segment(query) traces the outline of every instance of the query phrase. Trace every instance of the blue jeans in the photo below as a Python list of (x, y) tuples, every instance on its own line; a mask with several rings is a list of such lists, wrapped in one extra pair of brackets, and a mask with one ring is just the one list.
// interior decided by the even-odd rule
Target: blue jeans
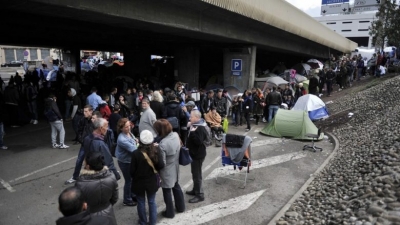
[(4, 144), (3, 142), (4, 130), (4, 126), (3, 122), (0, 122), (0, 146), (1, 148)]
[(125, 181), (124, 185), (123, 202), (126, 203), (130, 203), (133, 201), (131, 197), (135, 195), (131, 192), (131, 184), (130, 167), (131, 163), (125, 163), (118, 161), (118, 164), (120, 168), (123, 175)]
[(76, 163), (73, 175), (73, 179), (77, 180), (78, 176), (79, 178), (80, 170), (81, 170), (84, 159), (84, 154), (85, 154), (83, 145), (81, 145), (81, 148), (80, 148), (76, 162)]
[(145, 195), (136, 195), (136, 196), (138, 203), (137, 208), (139, 219), (139, 224), (142, 225), (147, 225), (147, 224), (151, 225), (155, 225), (157, 220), (157, 207), (155, 199), (156, 195), (156, 193), (151, 193), (151, 194), (146, 192), (149, 208), (149, 223), (147, 223), (146, 209), (145, 200)]
[(277, 111), (279, 108), (279, 106), (275, 105), (270, 105), (269, 108), (268, 122), (270, 122), (275, 115), (276, 115)]

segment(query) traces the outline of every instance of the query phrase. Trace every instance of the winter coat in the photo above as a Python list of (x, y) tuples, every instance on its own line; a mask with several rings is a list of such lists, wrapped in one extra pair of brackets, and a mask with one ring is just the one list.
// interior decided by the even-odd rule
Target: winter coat
[[(131, 191), (137, 195), (144, 195), (146, 192), (150, 194), (157, 192), (158, 188), (156, 181), (156, 176), (152, 167), (148, 163), (143, 154), (140, 150), (137, 150), (132, 153), (130, 172), (132, 179)], [(163, 160), (159, 160), (159, 161), (156, 165), (153, 161), (153, 164), (156, 170), (159, 171), (163, 168), (162, 161)]]
[(282, 98), (280, 93), (275, 91), (273, 91), (269, 93), (267, 97), (267, 101), (269, 106), (273, 105), (276, 106), (280, 106), (282, 103)]
[(157, 135), (153, 127), (154, 122), (155, 124), (156, 118), (155, 114), (151, 108), (148, 108), (144, 110), (142, 115), (141, 116), (139, 124), (139, 133), (140, 133), (144, 130), (148, 130), (152, 133), (155, 138)]
[(253, 112), (255, 115), (263, 115), (263, 110), (264, 106), (261, 104), (264, 104), (264, 100), (261, 96), (261, 98), (257, 95), (255, 95), (253, 99), (254, 103), (254, 107)]
[(151, 101), (150, 103), (150, 107), (153, 111), (155, 113), (156, 117), (157, 120), (162, 118), (162, 117), (164, 110), (164, 104), (160, 102), (156, 101)]
[(115, 167), (114, 162), (107, 144), (104, 140), (104, 136), (95, 134), (89, 134), (84, 140), (83, 146), (84, 148), (85, 154), (85, 158), (88, 153), (88, 152), (93, 151), (101, 152), (104, 157), (104, 160), (106, 165), (109, 169), (109, 170), (113, 172), (117, 180), (119, 180), (120, 176)]
[(251, 97), (247, 97), (249, 96), (243, 98), (242, 107), (242, 112), (244, 113), (248, 113), (252, 112), (252, 101)]
[(313, 76), (314, 77), (310, 78), (309, 85), (309, 93), (312, 94), (317, 95), (318, 81), (318, 79), (317, 78)]
[(49, 122), (53, 122), (57, 120), (61, 120), (62, 118), (62, 116), (56, 103), (53, 99), (54, 98), (47, 98), (45, 101), (45, 111), (52, 110), (55, 114), (57, 118), (54, 120)]
[[(189, 153), (193, 160), (194, 159), (204, 159), (206, 156), (206, 147), (204, 143), (208, 135), (205, 126), (207, 126), (206, 122), (202, 119), (201, 119), (196, 123), (192, 124), (189, 131), (189, 135), (187, 139), (186, 145), (189, 149)], [(196, 131), (191, 131), (192, 126), (193, 127), (197, 127)]]
[(137, 144), (134, 138), (133, 134), (130, 133), (131, 137), (129, 137), (124, 133), (121, 132), (118, 136), (116, 151), (115, 155), (118, 160), (119, 161), (123, 163), (131, 163), (132, 153), (134, 151), (137, 149)]
[(131, 94), (127, 94), (125, 95), (124, 96), (125, 100), (127, 105), (130, 110), (133, 110), (135, 106), (135, 97)]
[(179, 103), (175, 101), (169, 101), (165, 106), (164, 111), (162, 117), (166, 119), (167, 118), (172, 117), (176, 117), (178, 120), (178, 124), (181, 124), (181, 120), (185, 119), (185, 115)]
[(209, 112), (205, 114), (204, 118), (208, 124), (210, 124), (211, 127), (219, 127), (223, 126), (221, 124), (222, 120), (220, 115), (219, 115), (217, 111), (215, 114), (211, 111), (209, 111)]
[(5, 104), (14, 105), (18, 105), (19, 99), (19, 93), (17, 88), (13, 85), (11, 86), (9, 85), (5, 88), (4, 93), (4, 100)]
[(163, 160), (164, 168), (160, 170), (160, 174), (162, 182), (161, 184), (162, 188), (171, 188), (175, 186), (175, 183), (179, 181), (179, 160), (180, 142), (180, 138), (176, 132), (170, 132), (167, 136), (163, 138), (159, 144), (159, 149), (162, 156), (159, 160)]
[(116, 225), (114, 210), (112, 206), (118, 201), (118, 184), (116, 179), (112, 172), (107, 168), (109, 167), (105, 166), (101, 171), (97, 171), (84, 169), (82, 170), (78, 179), (75, 186), (81, 189), (86, 202), (88, 205), (88, 209), (93, 217), (98, 216), (106, 216), (114, 219)]
[(202, 112), (203, 114), (208, 112), (211, 106), (214, 106), (215, 108), (215, 102), (214, 98), (212, 98), (210, 99), (207, 95), (206, 98), (205, 96), (201, 102), (201, 107), (200, 105), (201, 110), (201, 114)]
[(227, 113), (227, 98), (225, 97), (218, 98), (217, 95), (214, 100), (216, 109), (216, 111), (221, 115), (219, 116), (224, 117)]
[(93, 133), (93, 125), (91, 119), (92, 118), (88, 118), (82, 117), (78, 123), (78, 140), (82, 145), (84, 140), (88, 135), (89, 135)]
[(92, 217), (89, 211), (90, 210), (87, 210), (80, 213), (71, 216), (59, 218), (56, 222), (56, 225), (72, 225), (70, 224), (77, 225), (96, 225), (100, 224), (105, 225), (116, 225), (115, 220), (115, 218), (111, 218), (110, 216), (101, 216), (97, 215)]
[(107, 103), (105, 102), (101, 102), (103, 103), (99, 104), (99, 111), (104, 119), (109, 120), (110, 114), (111, 116), (111, 111)]

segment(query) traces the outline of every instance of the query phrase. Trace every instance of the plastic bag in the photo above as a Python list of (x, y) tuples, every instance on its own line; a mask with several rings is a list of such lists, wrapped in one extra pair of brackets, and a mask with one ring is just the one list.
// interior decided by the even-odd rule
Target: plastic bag
[(224, 133), (228, 133), (228, 129), (229, 123), (228, 119), (225, 117), (223, 121), (223, 127)]

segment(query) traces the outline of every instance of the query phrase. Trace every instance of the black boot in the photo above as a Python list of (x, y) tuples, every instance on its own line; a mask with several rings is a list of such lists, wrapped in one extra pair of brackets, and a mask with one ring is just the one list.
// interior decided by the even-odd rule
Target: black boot
[(189, 195), (195, 196), (195, 194), (194, 190), (190, 190), (192, 191), (186, 191), (186, 194)]
[(197, 195), (193, 198), (189, 200), (189, 203), (197, 203), (203, 201), (204, 201), (204, 195), (202, 194), (198, 194), (200, 195)]

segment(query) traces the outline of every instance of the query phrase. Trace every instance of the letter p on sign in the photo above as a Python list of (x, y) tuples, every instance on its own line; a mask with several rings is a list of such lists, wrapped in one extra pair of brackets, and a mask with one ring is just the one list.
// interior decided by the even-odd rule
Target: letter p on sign
[(242, 59), (232, 59), (231, 66), (231, 71), (242, 71)]

